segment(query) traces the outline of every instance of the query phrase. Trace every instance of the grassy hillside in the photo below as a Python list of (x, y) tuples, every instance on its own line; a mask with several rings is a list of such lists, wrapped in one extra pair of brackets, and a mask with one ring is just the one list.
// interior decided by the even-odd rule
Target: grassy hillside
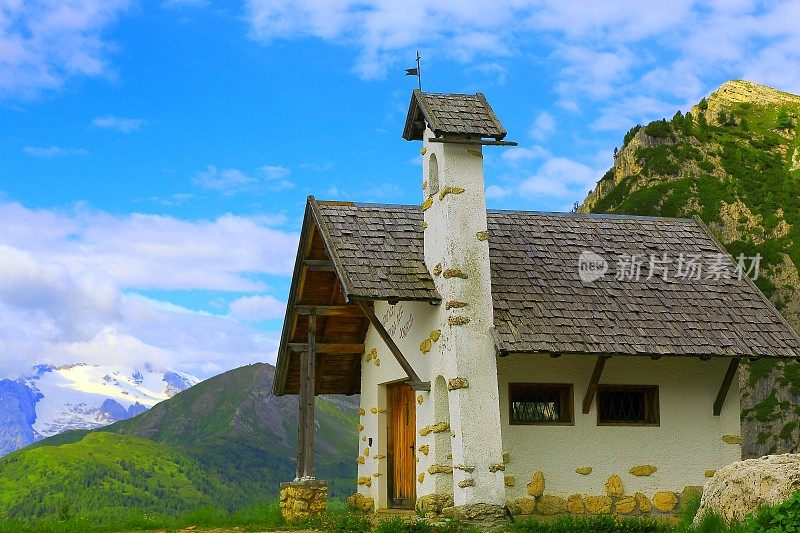
[[(800, 140), (798, 124), (800, 97), (748, 82), (734, 81), (726, 83), (684, 115), (678, 112), (671, 118), (632, 128), (627, 134), (611, 168), (586, 199), (580, 210), (586, 212), (683, 217), (697, 216), (704, 220), (731, 254), (751, 257), (761, 253), (761, 275), (756, 283), (796, 330), (800, 330), (800, 169)], [(759, 456), (767, 453), (798, 450), (800, 443), (800, 364), (761, 360), (747, 365), (744, 387), (743, 451), (746, 456)]]
[[(59, 511), (59, 502), (73, 500), (68, 495), (85, 488), (76, 509), (100, 509), (121, 505), (149, 512), (179, 511), (205, 506), (233, 509), (271, 501), (277, 497), (280, 482), (293, 479), (295, 475), (297, 396), (275, 397), (271, 393), (274, 368), (265, 364), (256, 364), (230, 371), (205, 381), (157, 405), (142, 415), (97, 430), (68, 432), (39, 442), (0, 460), (0, 517), (53, 515)], [(319, 397), (318, 402), (315, 459), (318, 478), (329, 480), (331, 497), (350, 495), (355, 489), (357, 438), (354, 426), (358, 420), (356, 400), (337, 397)], [(26, 475), (35, 481), (30, 487), (13, 491), (12, 501), (4, 502), (5, 487), (15, 487)]]
[(141, 508), (164, 514), (186, 511), (193, 508), (211, 506), (225, 500), (229, 490), (217, 477), (207, 472), (195, 461), (172, 449), (144, 439), (98, 432), (90, 434), (77, 443), (16, 452), (0, 460), (0, 516), (7, 518), (36, 518), (55, 515), (66, 516), (85, 512), (106, 513), (132, 508)]

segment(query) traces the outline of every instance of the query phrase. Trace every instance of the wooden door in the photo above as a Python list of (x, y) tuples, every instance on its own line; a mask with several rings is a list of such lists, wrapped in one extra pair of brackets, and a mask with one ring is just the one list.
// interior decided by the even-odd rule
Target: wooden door
[(405, 383), (390, 385), (387, 389), (388, 411), (388, 481), (389, 503), (392, 508), (414, 509), (416, 501), (415, 480), (416, 463), (415, 456), (415, 435), (416, 431), (415, 412), (415, 392)]

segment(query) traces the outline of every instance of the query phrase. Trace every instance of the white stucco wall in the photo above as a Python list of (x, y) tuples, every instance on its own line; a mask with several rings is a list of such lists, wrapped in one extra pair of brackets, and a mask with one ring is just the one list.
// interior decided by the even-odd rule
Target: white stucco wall
[[(575, 493), (595, 495), (604, 494), (604, 485), (609, 476), (616, 474), (622, 479), (626, 493), (642, 492), (651, 497), (657, 491), (681, 491), (686, 485), (704, 485), (706, 470), (714, 470), (740, 459), (740, 445), (722, 442), (723, 435), (740, 435), (738, 376), (734, 380), (720, 416), (713, 416), (713, 404), (729, 363), (723, 359), (704, 361), (694, 358), (613, 357), (607, 361), (600, 384), (659, 385), (660, 423), (659, 427), (597, 426), (596, 400), (586, 416), (581, 411), (582, 402), (596, 359), (590, 356), (564, 356), (554, 359), (547, 356), (516, 355), (498, 359), (503, 442), (504, 449), (510, 456), (505, 475), (516, 476), (516, 485), (506, 489), (509, 500), (527, 496), (526, 486), (535, 471), (542, 471), (545, 479), (545, 493), (563, 496)], [(508, 387), (509, 383), (535, 382), (570, 383), (574, 385), (574, 426), (510, 425)], [(649, 477), (637, 477), (629, 474), (629, 468), (640, 465), (652, 465), (659, 469)], [(592, 467), (590, 475), (576, 474), (575, 468)]]
[[(388, 507), (387, 483), (387, 438), (386, 385), (407, 379), (406, 375), (376, 331), (370, 326), (365, 341), (366, 353), (362, 358), (361, 404), (364, 414), (359, 418), (363, 429), (359, 434), (359, 451), (364, 460), (364, 464), (358, 464), (358, 477), (371, 477), (371, 486), (359, 485), (357, 490), (366, 496), (374, 498), (376, 509)], [(374, 310), (421, 379), (427, 379), (432, 351), (426, 355), (419, 351), (419, 343), (429, 336), (432, 330), (438, 328), (433, 306), (427, 303), (405, 302), (392, 306), (384, 302), (376, 302)], [(419, 390), (417, 397), (422, 397), (422, 402), (416, 405), (417, 428), (433, 423), (433, 403), (429, 401), (430, 393)], [(433, 452), (426, 456), (418, 451), (417, 475), (426, 470), (434, 461)], [(431, 475), (423, 484), (417, 484), (417, 495), (433, 492), (433, 480)], [(424, 443), (417, 433), (417, 448)], [(377, 353), (377, 359), (369, 357), (369, 353)], [(369, 455), (363, 453), (369, 447)], [(373, 445), (368, 446), (371, 437)], [(374, 413), (373, 408), (380, 412)]]

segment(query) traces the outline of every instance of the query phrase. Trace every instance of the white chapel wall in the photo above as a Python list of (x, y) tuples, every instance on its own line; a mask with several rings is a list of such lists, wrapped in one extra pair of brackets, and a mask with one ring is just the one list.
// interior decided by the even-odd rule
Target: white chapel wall
[[(613, 357), (607, 361), (600, 384), (659, 385), (660, 423), (659, 427), (597, 426), (597, 401), (587, 415), (582, 414), (582, 400), (596, 361), (592, 356), (563, 356), (559, 358), (537, 355), (514, 355), (498, 359), (499, 386), (504, 451), (509, 454), (505, 475), (515, 477), (515, 485), (506, 489), (508, 500), (528, 497), (526, 486), (536, 471), (544, 473), (545, 493), (564, 497), (575, 493), (591, 495), (605, 494), (604, 485), (610, 476), (617, 475), (622, 479), (626, 495), (641, 492), (650, 497), (658, 491), (680, 492), (685, 486), (705, 484), (705, 471), (714, 470), (740, 459), (740, 445), (723, 442), (723, 436), (740, 437), (738, 376), (734, 379), (720, 416), (713, 416), (713, 404), (729, 363), (727, 359), (701, 361), (697, 358), (664, 357), (656, 361), (646, 357)], [(574, 387), (574, 426), (510, 425), (508, 385), (510, 383), (572, 383)], [(629, 473), (630, 468), (643, 465), (656, 466), (656, 472), (648, 476), (637, 477)], [(591, 473), (587, 475), (576, 474), (576, 468), (591, 467)]]

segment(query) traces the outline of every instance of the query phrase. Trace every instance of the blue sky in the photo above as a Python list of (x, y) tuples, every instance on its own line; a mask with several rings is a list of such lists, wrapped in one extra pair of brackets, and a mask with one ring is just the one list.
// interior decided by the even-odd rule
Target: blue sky
[(402, 75), (421, 51), (424, 90), (443, 92), (484, 92), (519, 149), (487, 149), (486, 180), (489, 207), (562, 211), (581, 199), (611, 164), (611, 154), (629, 127), (686, 109), (727, 79), (743, 78), (800, 93), (800, 1), (773, 2), (676, 0), (671, 2), (518, 0), (497, 4), (467, 0), (418, 1), (145, 0), (0, 0), (0, 281), (0, 377), (16, 375), (37, 362), (152, 362), (205, 377), (253, 361), (273, 361), (306, 197), (392, 203), (420, 202), (419, 147), (400, 138), (409, 98), (417, 80)]

